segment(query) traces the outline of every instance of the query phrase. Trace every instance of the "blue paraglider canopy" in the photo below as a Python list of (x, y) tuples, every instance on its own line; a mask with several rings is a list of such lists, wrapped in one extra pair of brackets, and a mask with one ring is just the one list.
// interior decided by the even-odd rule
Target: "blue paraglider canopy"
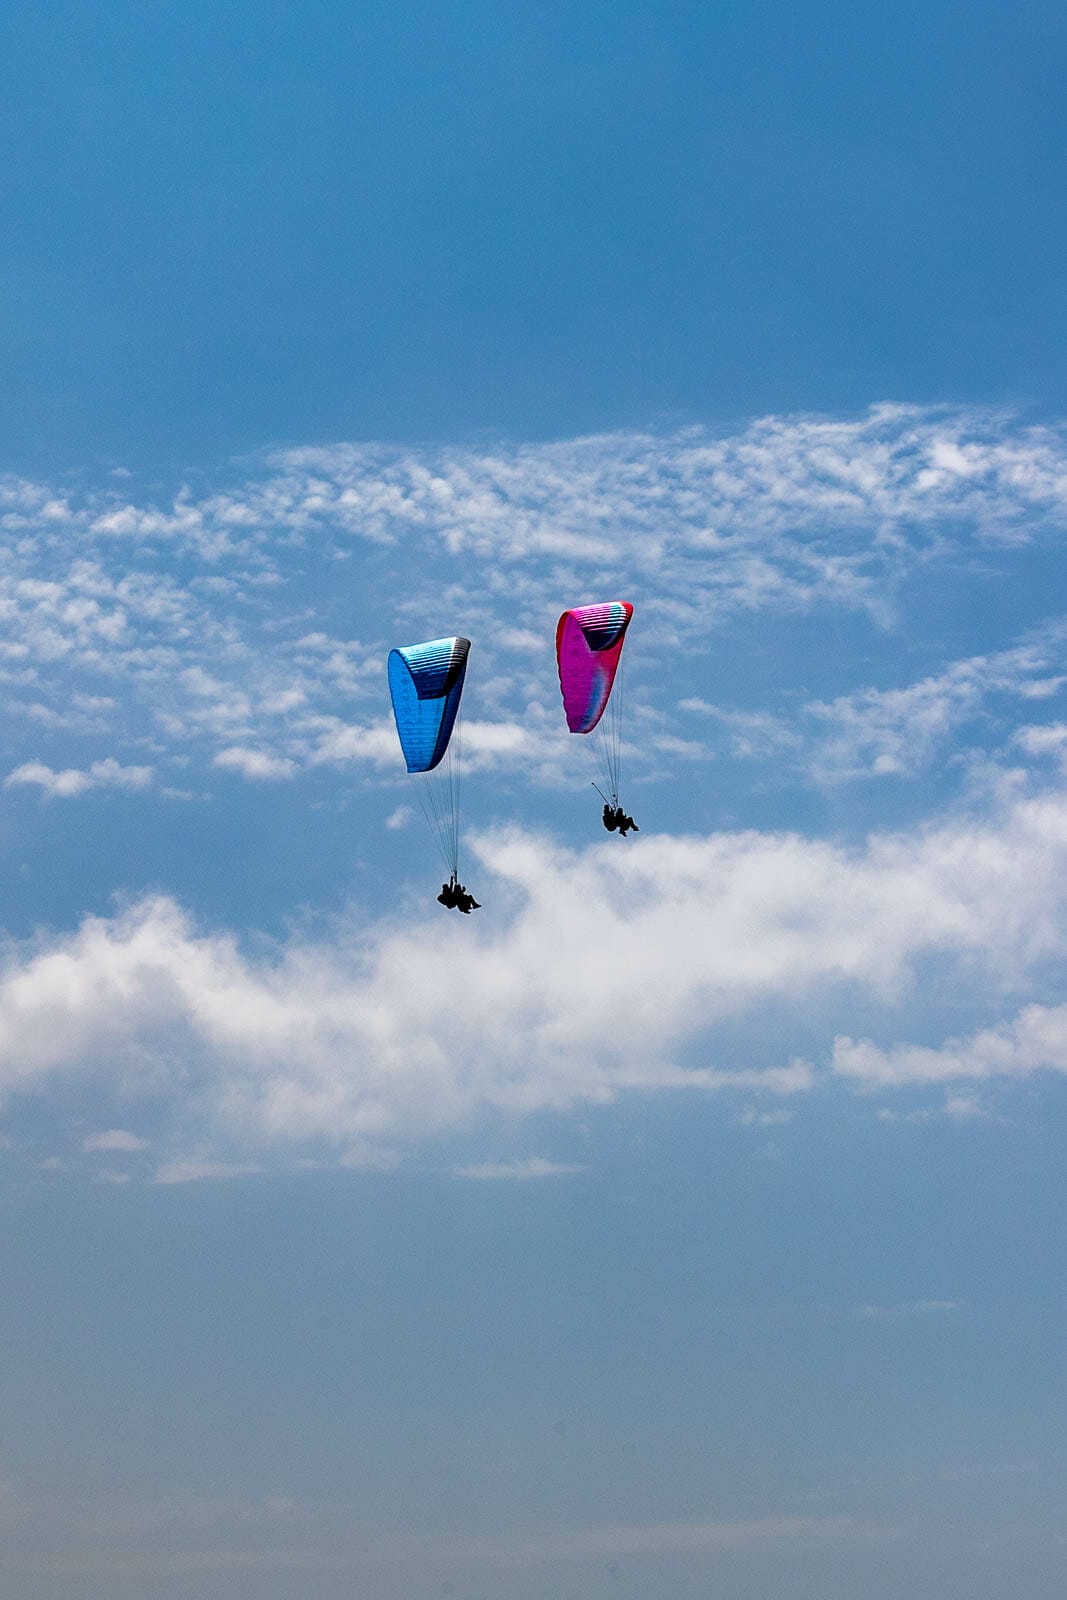
[(446, 752), (461, 699), (471, 641), (463, 637), (449, 637), (391, 650), (388, 660), (388, 674), (393, 710), (401, 746), (409, 773), (428, 772), (436, 767)]
[(453, 881), (458, 881), (460, 771), (460, 729), (457, 724), (470, 647), (469, 639), (457, 635), (391, 650), (388, 659), (388, 676), (391, 699), (400, 744), (409, 774), (420, 774), (416, 785), (420, 804)]

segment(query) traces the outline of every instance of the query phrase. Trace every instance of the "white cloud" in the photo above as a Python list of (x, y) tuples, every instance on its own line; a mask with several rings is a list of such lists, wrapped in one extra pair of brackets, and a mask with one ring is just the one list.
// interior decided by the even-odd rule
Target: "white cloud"
[(77, 769), (68, 769), (58, 772), (39, 761), (26, 763), (12, 771), (5, 780), (5, 787), (20, 785), (39, 785), (51, 796), (74, 797), (92, 786), (92, 781), (88, 773)]
[[(627, 433), (482, 451), (449, 449), (415, 452), (356, 445), (287, 450), (270, 459), (278, 474), (271, 491), (285, 518), (339, 523), (354, 534), (389, 540), (403, 532), (432, 533), (452, 552), (466, 551), (512, 561), (541, 561), (546, 557), (610, 566), (689, 550), (716, 557), (705, 592), (774, 600), (816, 584), (861, 591), (865, 576), (852, 548), (826, 529), (881, 531), (896, 522), (927, 536), (937, 524), (971, 521), (990, 534), (1023, 538), (1034, 534), (1034, 519), (1061, 511), (1067, 502), (1064, 435), (1057, 427), (1023, 429), (1006, 413), (881, 405), (856, 418), (776, 417), (762, 418), (731, 437), (692, 427), (674, 435)], [(820, 535), (805, 554), (783, 562), (775, 536), (815, 528)]]
[(213, 766), (237, 771), (244, 777), (255, 780), (279, 780), (293, 777), (297, 770), (296, 763), (288, 758), (275, 756), (266, 751), (240, 746), (230, 746), (215, 754)]
[(582, 1166), (556, 1163), (546, 1159), (534, 1157), (510, 1162), (497, 1162), (491, 1161), (460, 1166), (453, 1169), (453, 1176), (467, 1179), (491, 1181), (504, 1180), (529, 1180), (576, 1173), (586, 1170)]
[(1017, 729), (1016, 740), (1027, 753), (1036, 756), (1040, 756), (1051, 753), (1063, 753), (1067, 740), (1067, 724), (1059, 722), (1049, 725), (1027, 725)]
[(347, 724), (337, 717), (305, 718), (302, 727), (313, 735), (314, 741), (308, 758), (311, 765), (342, 765), (352, 761), (365, 760), (376, 766), (403, 771), (403, 762), (398, 745), (395, 726), (384, 718), (371, 725), (364, 726)]
[(308, 697), (306, 689), (299, 687), (291, 687), (269, 692), (261, 699), (261, 709), (271, 715), (283, 715), (304, 705)]
[(976, 1118), (986, 1118), (988, 1113), (979, 1098), (973, 1094), (951, 1093), (945, 1096), (944, 1115), (952, 1119), (968, 1120)]
[(42, 788), (47, 797), (71, 798), (96, 787), (113, 787), (136, 790), (145, 788), (152, 782), (153, 770), (151, 766), (123, 766), (112, 757), (94, 762), (87, 770), (71, 769), (56, 771), (38, 760), (26, 763), (11, 771), (5, 780), (5, 787), (20, 785), (34, 785)]
[(167, 1186), (212, 1179), (227, 1179), (260, 1173), (263, 1169), (259, 1164), (223, 1162), (203, 1157), (194, 1156), (163, 1163), (155, 1173), (155, 1183)]
[(465, 758), (469, 755), (472, 763), (477, 764), (479, 758), (522, 758), (530, 755), (535, 743), (535, 735), (529, 728), (517, 723), (465, 720), (462, 727), (463, 749)]
[[(875, 834), (863, 850), (848, 850), (790, 835), (720, 834), (705, 838), (644, 837), (623, 856), (608, 843), (575, 853), (514, 830), (478, 840), (484, 926), (466, 925), (444, 944), (435, 905), (318, 944), (294, 939), (271, 956), (247, 954), (229, 934), (199, 932), (173, 902), (157, 897), (21, 953), (12, 946), (0, 984), (0, 1091), (59, 1094), (73, 1076), (121, 1088), (127, 1104), (148, 1101), (166, 1124), (160, 1180), (172, 1182), (258, 1166), (272, 1150), (286, 1157), (319, 1151), (365, 1163), (394, 1160), (397, 1147), (473, 1123), (491, 1108), (519, 1114), (606, 1102), (630, 1090), (756, 1090), (775, 1095), (800, 1094), (815, 1081), (807, 1061), (716, 1064), (716, 1028), (775, 1006), (807, 1017), (819, 995), (845, 1015), (852, 996), (904, 1002), (919, 964), (932, 957), (956, 962), (960, 984), (983, 998), (1026, 981), (1033, 966), (1067, 949), (1067, 799), (1051, 796), (1013, 803), (995, 822), (958, 820), (909, 834)], [(837, 1040), (834, 1069), (861, 1087), (1008, 1073), (1067, 1064), (1067, 1008), (1030, 1006), (1015, 1024), (942, 1052)]]
[[(882, 1049), (869, 1040), (856, 1040), (843, 1036), (834, 1041), (833, 1070), (857, 1083), (873, 1087), (1026, 1076), (1038, 1071), (1067, 1072), (1067, 1005), (1049, 1006), (1035, 1004), (1024, 1007), (1012, 1021), (979, 1031), (964, 1038), (949, 1039), (937, 1048), (903, 1043)], [(958, 1096), (956, 1115), (968, 1115), (969, 1097)]]
[[(937, 673), (893, 689), (866, 687), (827, 701), (808, 701), (787, 719), (768, 711), (738, 711), (719, 707), (695, 695), (679, 700), (679, 711), (711, 718), (725, 730), (732, 755), (747, 759), (786, 758), (823, 784), (858, 778), (914, 775), (949, 745), (962, 726), (990, 716), (991, 705), (999, 695), (1026, 700), (1049, 699), (1058, 694), (1065, 680), (1061, 675), (1048, 676), (1051, 669), (1067, 665), (1067, 625), (1061, 620), (1046, 626), (1011, 649), (952, 662)], [(1067, 726), (1058, 723), (1047, 727), (1025, 726), (1015, 732), (1014, 740), (1031, 756), (1059, 752), (1067, 736)]]
[[(809, 759), (817, 775), (826, 781), (851, 777), (911, 774), (923, 767), (938, 747), (946, 744), (959, 725), (982, 714), (991, 696), (1000, 693), (1031, 699), (1049, 697), (1057, 692), (1064, 679), (1047, 676), (1050, 667), (1067, 664), (1067, 632), (1062, 623), (1044, 629), (1039, 636), (1009, 650), (954, 662), (940, 673), (901, 688), (887, 690), (865, 689), (825, 703), (814, 702), (805, 707), (805, 716), (825, 725), (826, 733), (816, 739)], [(1028, 740), (1020, 733), (1020, 742), (1033, 754), (1040, 748), (1040, 739)]]
[(135, 1153), (148, 1148), (148, 1142), (129, 1131), (121, 1129), (111, 1129), (88, 1137), (83, 1141), (82, 1148), (87, 1152), (98, 1152), (102, 1151)]
[(152, 780), (153, 770), (151, 766), (122, 766), (113, 757), (93, 762), (89, 769), (89, 774), (94, 784), (124, 788), (139, 789), (146, 787)]
[[(405, 536), (430, 537), (450, 552), (469, 551), (517, 562), (552, 559), (612, 566), (646, 552), (655, 559), (687, 549), (716, 557), (719, 592), (784, 593), (805, 577), (862, 587), (864, 575), (853, 546), (826, 536), (829, 528), (877, 534), (890, 559), (896, 546), (919, 533), (930, 542), (965, 523), (999, 539), (1030, 539), (1067, 504), (1064, 426), (1025, 427), (1008, 411), (881, 404), (853, 417), (784, 416), (760, 418), (730, 436), (693, 426), (674, 433), (614, 433), (542, 444), (502, 443), (491, 449), (411, 448), (371, 442), (288, 449), (265, 458), (257, 470), (200, 496), (183, 486), (166, 505), (136, 504), (126, 486), (81, 498), (12, 477), (0, 478), (0, 515), (11, 534), (31, 532), (57, 548), (73, 524), (87, 545), (105, 552), (116, 542), (135, 541), (142, 556), (180, 544), (213, 568), (237, 560), (266, 575), (272, 548), (332, 533), (387, 544)], [(818, 533), (810, 557), (780, 564), (773, 538), (802, 529)]]
[(880, 1107), (876, 1113), (878, 1120), (891, 1123), (926, 1123), (937, 1120), (945, 1119), (963, 1122), (975, 1120), (993, 1120), (992, 1115), (976, 1094), (961, 1092), (946, 1092), (943, 1101), (940, 1105), (916, 1107), (906, 1111), (899, 1111), (886, 1107)]
[[(334, 946), (291, 945), (273, 963), (244, 957), (230, 936), (198, 934), (171, 901), (149, 900), (114, 919), (88, 919), (78, 933), (10, 967), (0, 986), (0, 1086), (15, 1091), (86, 1073), (170, 1102), (176, 1138), (196, 1137), (195, 1157), (162, 1167), (161, 1182), (216, 1173), (217, 1151), (322, 1144), (366, 1162), (365, 1144), (414, 1140), (469, 1121), (493, 1105), (517, 1113), (606, 1100), (630, 1088), (745, 1088), (788, 1094), (807, 1088), (812, 1072), (804, 1063), (758, 1070), (683, 1069), (671, 1061), (670, 1050), (701, 1025), (705, 963), (694, 950), (684, 972), (663, 951), (657, 965), (674, 969), (655, 1006), (628, 976), (668, 912), (660, 902), (648, 927), (611, 911), (618, 878), (600, 863), (557, 862), (541, 843), (512, 839), (491, 850), (501, 892), (527, 890), (526, 873), (533, 871), (539, 890), (511, 928), (441, 950), (437, 921), (416, 916), (408, 929), (388, 926)], [(579, 904), (584, 889), (586, 906), (569, 933), (560, 928), (560, 904)], [(584, 935), (584, 919), (600, 915), (600, 947)], [(603, 1024), (608, 1013), (625, 1023), (623, 1044)], [(717, 1005), (731, 1010), (725, 981)], [(699, 914), (696, 883), (688, 921)]]

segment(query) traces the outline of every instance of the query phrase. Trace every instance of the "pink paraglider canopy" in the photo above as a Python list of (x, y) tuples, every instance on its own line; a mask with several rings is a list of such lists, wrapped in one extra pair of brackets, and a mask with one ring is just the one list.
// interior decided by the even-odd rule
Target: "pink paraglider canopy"
[(563, 613), (558, 623), (556, 641), (559, 676), (568, 726), (572, 733), (588, 733), (596, 727), (609, 700), (633, 607), (628, 601), (615, 601), (571, 609)]

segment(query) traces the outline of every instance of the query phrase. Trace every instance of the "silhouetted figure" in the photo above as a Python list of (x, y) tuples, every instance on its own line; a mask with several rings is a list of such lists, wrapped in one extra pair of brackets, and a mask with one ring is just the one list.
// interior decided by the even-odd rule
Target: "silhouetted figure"
[(611, 832), (618, 831), (621, 837), (625, 837), (630, 830), (639, 831), (638, 826), (632, 816), (628, 815), (619, 805), (613, 806), (605, 802), (602, 819), (604, 827)]
[(438, 902), (450, 909), (456, 909), (468, 915), (474, 909), (480, 909), (480, 905), (457, 880), (454, 874), (442, 887), (442, 891), (437, 897)]

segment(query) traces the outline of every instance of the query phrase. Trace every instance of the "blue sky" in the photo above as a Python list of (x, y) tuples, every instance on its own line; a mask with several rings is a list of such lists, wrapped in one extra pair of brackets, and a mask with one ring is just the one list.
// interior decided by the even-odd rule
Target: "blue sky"
[(461, 439), (480, 433), (546, 438), (680, 417), (738, 421), (769, 411), (856, 409), (875, 399), (1015, 399), (1063, 410), (1064, 313), (1058, 266), (1063, 254), (1062, 13), (1048, 4), (908, 3), (875, 13), (850, 5), (549, 4), (233, 3), (119, 1), (107, 9), (14, 0), (0, 26), (9, 83), (4, 110), (2, 418), (13, 468), (74, 471), (92, 462), (206, 470), (233, 453), (318, 438)]
[[(1067, 1125), (1067, 672), (1062, 17), (1042, 6), (608, 6), (189, 4), (7, 7), (0, 227), (0, 775), (5, 876), (1, 1017), (0, 1573), (18, 1600), (238, 1600), (694, 1596), (1049, 1600), (1063, 1591), (1063, 1138)], [(473, 639), (464, 718), (463, 875), (484, 905), (469, 921), (434, 904), (440, 868), (397, 749), (384, 689), (389, 647), (456, 631)], [(642, 829), (625, 843), (602, 832), (585, 748), (564, 727), (551, 641), (563, 605), (630, 598), (623, 797)]]

